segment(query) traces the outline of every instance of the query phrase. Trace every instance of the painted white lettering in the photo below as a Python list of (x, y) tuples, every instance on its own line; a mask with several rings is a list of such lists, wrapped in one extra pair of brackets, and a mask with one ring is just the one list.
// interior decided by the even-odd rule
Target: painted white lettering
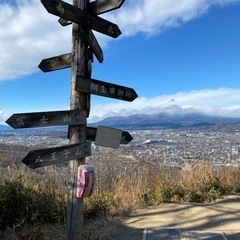
[(100, 92), (106, 94), (107, 92), (105, 85), (103, 85), (99, 88), (101, 88)]
[(24, 126), (25, 125), (24, 118), (22, 117), (20, 117), (15, 120), (17, 120), (17, 124), (20, 126)]
[(70, 154), (71, 153), (69, 149), (65, 149), (63, 154), (65, 157), (65, 159), (69, 159), (68, 158)]
[(112, 95), (116, 93), (116, 88), (112, 87), (110, 88), (109, 89), (111, 95), (112, 93)]
[(71, 115), (70, 117), (67, 113), (64, 118), (63, 116), (63, 121), (66, 122), (72, 121), (71, 120)]
[(128, 98), (132, 98), (132, 94), (130, 90), (127, 90), (125, 94), (126, 97)]
[(49, 161), (55, 161), (59, 159), (56, 157), (56, 152), (52, 152), (54, 153), (51, 153), (51, 160)]
[(44, 114), (42, 119), (40, 119), (41, 123), (46, 124), (48, 123), (49, 119), (45, 117), (45, 116)]
[(39, 163), (45, 162), (40, 158), (42, 157), (38, 156), (36, 159), (36, 162), (35, 160), (34, 164)]
[(64, 12), (64, 8), (62, 7), (62, 3), (60, 3), (57, 7), (57, 11), (63, 14)]
[(124, 95), (124, 90), (120, 89), (118, 89), (117, 94), (118, 96), (123, 97)]
[(78, 156), (82, 155), (82, 150), (79, 148), (77, 148), (75, 154), (75, 156)]
[(109, 25), (108, 32), (110, 33), (114, 33), (113, 29), (114, 31), (114, 29), (112, 25), (110, 27)]
[(99, 88), (98, 84), (91, 83), (91, 90), (97, 92), (98, 92), (98, 86)]

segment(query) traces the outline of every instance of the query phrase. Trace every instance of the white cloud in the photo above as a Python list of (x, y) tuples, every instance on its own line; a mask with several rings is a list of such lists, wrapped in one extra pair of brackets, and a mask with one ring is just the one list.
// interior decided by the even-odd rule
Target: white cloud
[(107, 117), (114, 116), (128, 116), (134, 114), (153, 114), (162, 112), (173, 113), (179, 113), (200, 112), (204, 114), (210, 115), (223, 116), (236, 117), (240, 117), (240, 89), (235, 89), (222, 88), (218, 89), (208, 89), (195, 91), (185, 92), (180, 92), (175, 94), (158, 96), (153, 98), (138, 98), (133, 102), (129, 103), (123, 102), (118, 102), (109, 104), (92, 106), (91, 115), (88, 122), (93, 122), (98, 121)]
[[(65, 53), (71, 51), (71, 27), (62, 28), (57, 21), (58, 18), (48, 13), (39, 0), (17, 0), (15, 6), (11, 5), (11, 1), (6, 3), (0, 3), (0, 62), (0, 81), (16, 78), (37, 71), (37, 65), (42, 59)], [(170, 28), (172, 28), (190, 20), (198, 17), (207, 12), (211, 6), (216, 5), (225, 6), (223, 5), (238, 2), (240, 0), (177, 0), (129, 0), (118, 10), (102, 16), (118, 24), (123, 33), (122, 37), (124, 37), (141, 32), (147, 35), (153, 35)], [(111, 38), (104, 37), (103, 35), (98, 36), (103, 47)], [(69, 0), (66, 2), (72, 2)]]
[(0, 124), (5, 124), (5, 120), (7, 119), (7, 115), (2, 111), (0, 109)]
[(132, 35), (140, 32), (144, 33), (148, 35), (155, 35), (167, 29), (175, 27), (181, 24), (191, 20), (199, 17), (208, 11), (212, 6), (217, 5), (223, 6), (232, 3), (239, 2), (239, 0), (177, 0), (145, 0), (137, 1), (133, 0), (125, 4), (122, 11), (116, 11), (114, 15), (111, 15), (110, 19), (118, 24), (124, 31), (124, 35)]
[[(205, 89), (186, 92), (180, 92), (173, 94), (157, 96), (152, 98), (140, 97), (134, 100), (133, 102), (117, 101), (107, 104), (100, 104), (91, 106), (90, 116), (88, 120), (89, 123), (99, 121), (107, 117), (120, 116), (127, 116), (135, 114), (155, 114), (163, 112), (166, 113), (176, 113), (180, 114), (197, 112), (208, 115), (217, 116), (237, 117), (240, 118), (240, 89), (224, 88), (218, 89)], [(9, 116), (0, 109), (0, 124), (5, 124), (6, 120)], [(33, 109), (32, 112), (42, 111), (42, 109), (39, 110)], [(44, 111), (51, 111), (51, 107), (50, 109), (44, 109)], [(66, 106), (58, 110), (67, 109)], [(26, 111), (21, 112), (31, 112), (30, 110)]]
[(38, 63), (44, 58), (65, 53), (70, 51), (70, 29), (65, 29), (58, 24), (57, 18), (52, 15), (48, 14), (40, 2), (35, 0), (30, 1), (18, 1), (18, 6), (16, 7), (6, 4), (0, 4), (0, 12), (2, 13), (0, 17), (0, 73), (0, 80), (11, 79), (36, 71)]

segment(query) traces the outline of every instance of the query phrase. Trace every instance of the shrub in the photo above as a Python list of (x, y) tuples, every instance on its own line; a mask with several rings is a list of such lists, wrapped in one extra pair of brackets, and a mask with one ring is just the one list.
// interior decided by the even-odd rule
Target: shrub
[[(84, 210), (86, 218), (93, 220), (93, 217), (110, 215), (122, 213), (131, 209), (168, 202), (184, 202), (184, 201), (201, 203), (213, 201), (224, 194), (235, 193), (240, 193), (240, 170), (236, 167), (227, 167), (215, 168), (209, 164), (199, 164), (187, 169), (181, 168), (167, 168), (147, 162), (122, 162), (118, 161), (118, 168), (114, 168), (114, 163), (110, 161), (108, 165), (98, 162), (95, 167), (97, 174), (95, 190), (92, 196), (84, 200)], [(66, 204), (66, 171), (59, 169), (55, 166), (41, 169), (38, 171), (27, 171), (23, 168), (8, 168), (6, 169), (0, 168), (0, 226), (3, 230), (7, 228), (21, 236), (29, 236), (26, 240), (37, 235), (39, 240), (43, 234), (43, 226), (56, 223), (62, 226), (65, 222)]]
[(90, 198), (87, 198), (84, 205), (85, 211), (85, 216), (89, 217), (93, 217), (97, 215), (105, 215), (109, 212), (112, 207), (116, 205), (114, 200), (114, 196), (113, 192), (109, 191), (100, 191), (102, 192), (97, 192), (93, 194)]
[(25, 225), (33, 225), (37, 223), (54, 223), (59, 222), (63, 223), (65, 216), (65, 200), (63, 196), (59, 196), (55, 193), (49, 192), (47, 186), (46, 186), (45, 190), (41, 188), (34, 188), (26, 186), (27, 185), (26, 180), (22, 175), (18, 175), (15, 179), (11, 180), (5, 180), (0, 183), (0, 227), (3, 229), (7, 227), (12, 228), (18, 227), (22, 227)]

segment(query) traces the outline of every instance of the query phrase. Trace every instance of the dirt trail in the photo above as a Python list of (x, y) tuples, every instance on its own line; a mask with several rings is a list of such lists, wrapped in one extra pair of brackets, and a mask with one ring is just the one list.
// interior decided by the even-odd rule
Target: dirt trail
[(229, 240), (240, 240), (240, 196), (228, 196), (209, 204), (193, 204), (189, 203), (177, 204), (164, 204), (157, 207), (137, 210), (126, 218), (121, 220), (121, 225), (120, 230), (122, 234), (120, 239), (138, 240), (142, 239), (142, 233), (144, 228), (164, 227), (179, 228), (188, 231), (205, 231), (224, 232)]

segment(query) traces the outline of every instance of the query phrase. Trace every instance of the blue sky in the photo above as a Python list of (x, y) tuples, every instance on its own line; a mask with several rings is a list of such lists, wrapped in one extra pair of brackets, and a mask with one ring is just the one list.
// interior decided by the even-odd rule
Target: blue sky
[[(206, 114), (240, 117), (240, 0), (216, 0), (212, 1), (200, 0), (181, 0), (177, 1), (171, 0), (126, 0), (122, 8), (100, 16), (116, 23), (120, 27), (122, 34), (119, 38), (115, 39), (95, 33), (104, 52), (104, 62), (101, 64), (94, 58), (92, 78), (134, 88), (140, 97), (131, 103), (97, 96), (92, 96), (90, 121), (98, 120), (107, 116), (124, 115), (135, 113), (180, 112), (199, 111)], [(64, 110), (69, 109), (70, 93), (70, 69), (45, 73), (41, 72), (37, 67), (42, 59), (66, 53), (71, 50), (71, 26), (63, 28), (57, 23), (58, 17), (49, 14), (38, 0), (28, 0), (0, 1), (0, 125), (13, 113)]]

